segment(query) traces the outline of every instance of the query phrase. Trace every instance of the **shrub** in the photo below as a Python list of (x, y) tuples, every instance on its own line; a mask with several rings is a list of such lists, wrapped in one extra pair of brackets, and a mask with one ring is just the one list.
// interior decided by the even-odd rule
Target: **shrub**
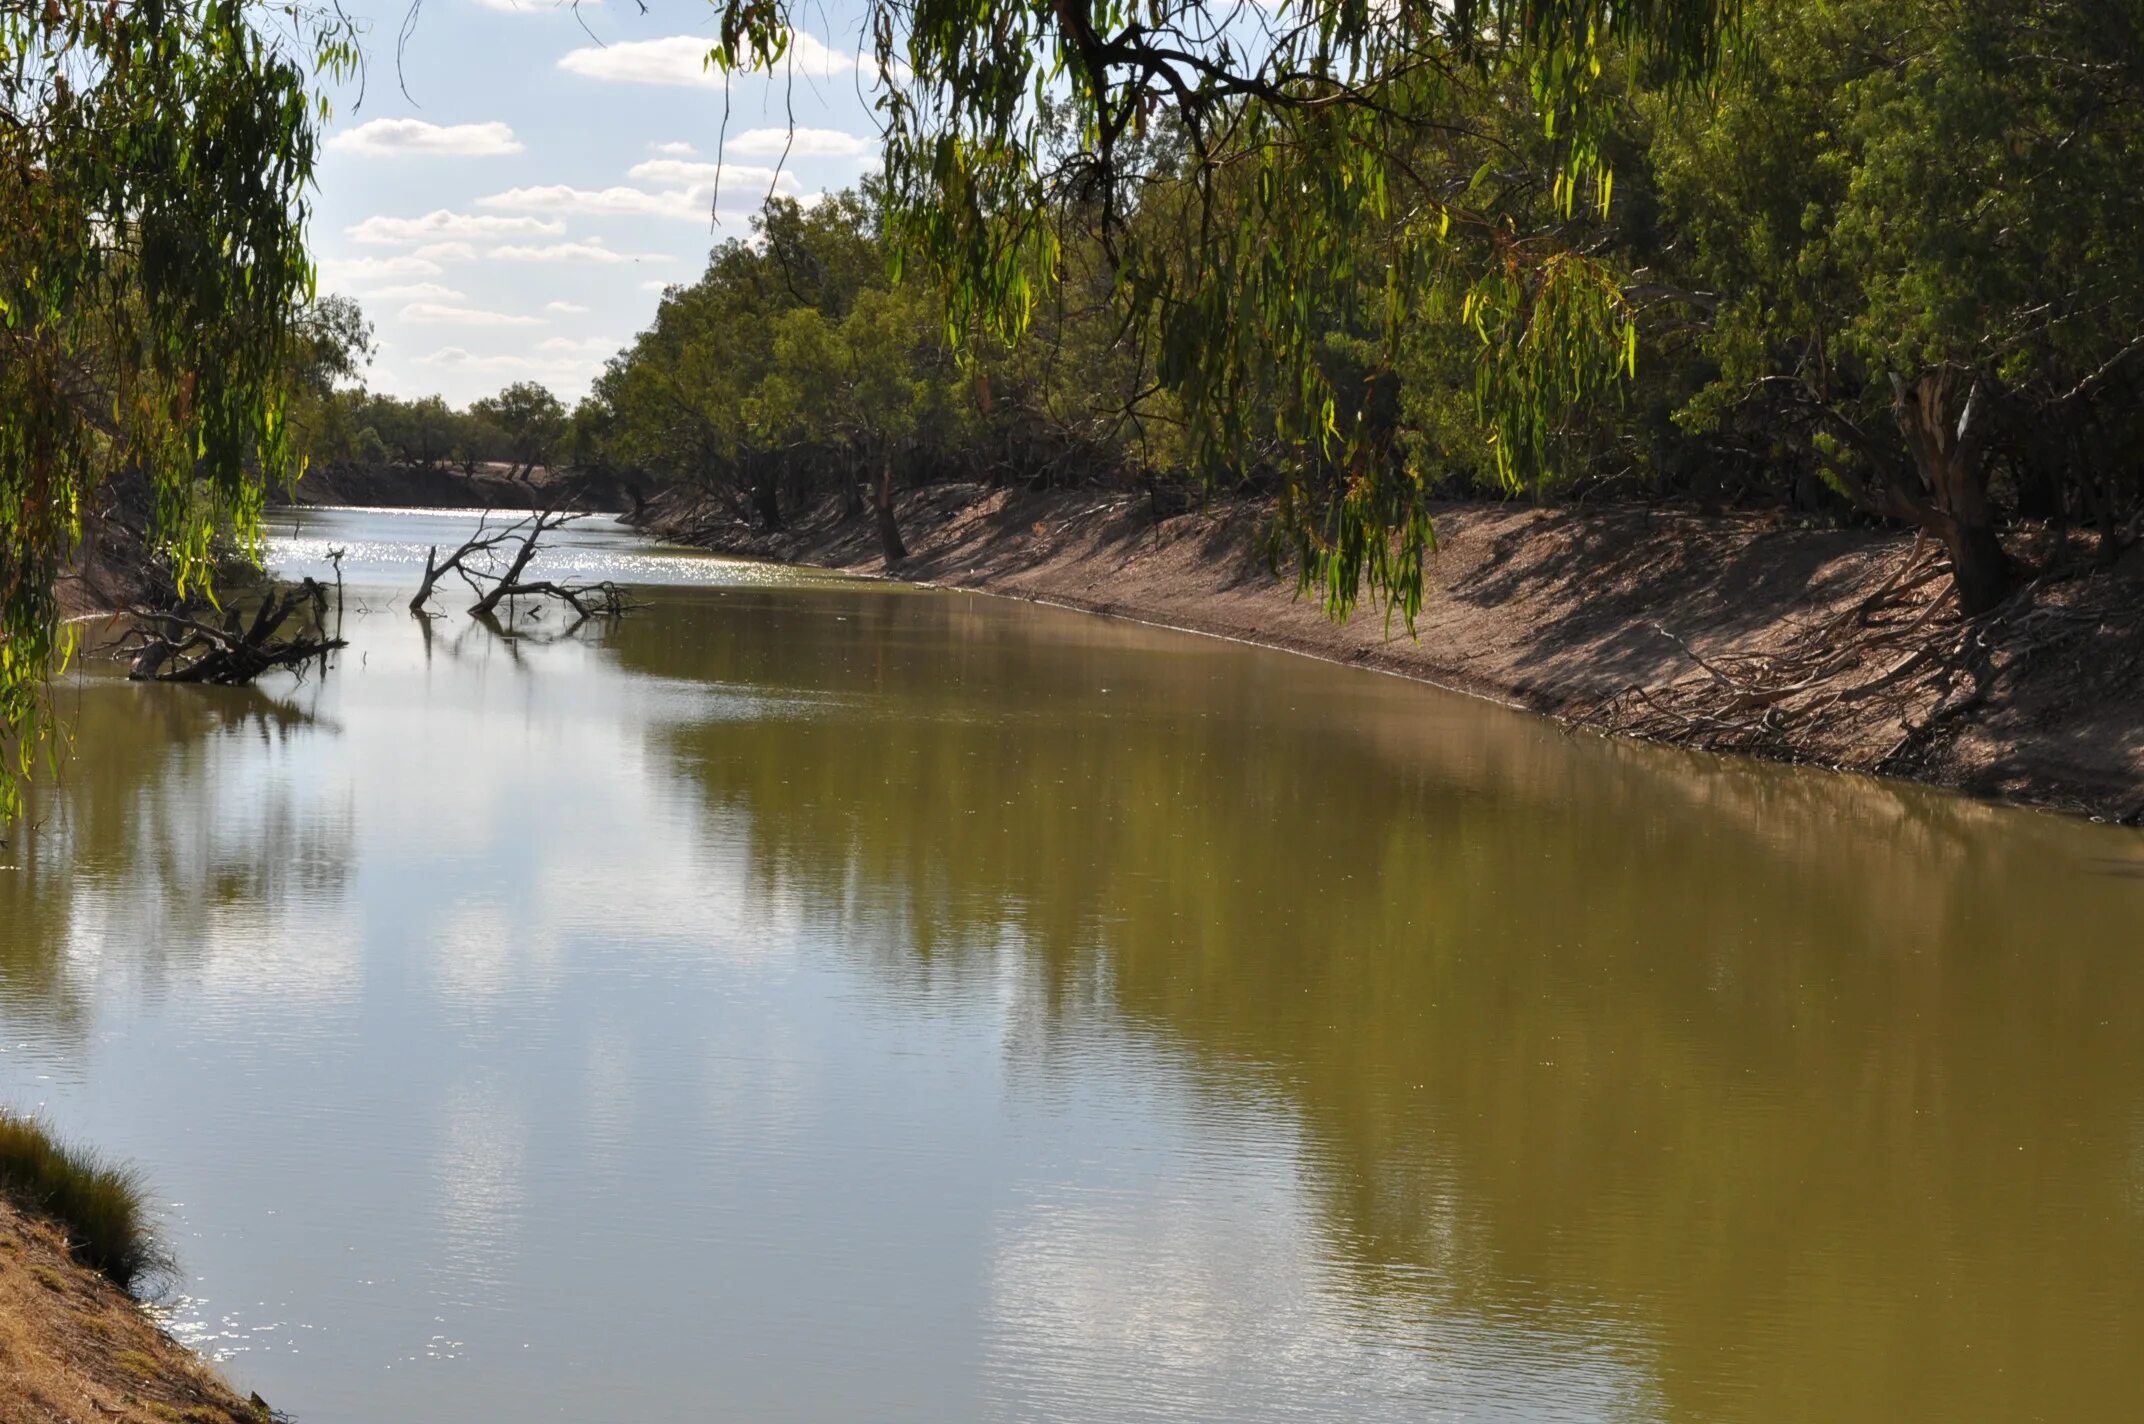
[(0, 1193), (23, 1210), (47, 1220), (63, 1232), (76, 1259), (128, 1290), (172, 1268), (172, 1260), (147, 1214), (143, 1184), (137, 1172), (61, 1142), (37, 1122), (0, 1111)]

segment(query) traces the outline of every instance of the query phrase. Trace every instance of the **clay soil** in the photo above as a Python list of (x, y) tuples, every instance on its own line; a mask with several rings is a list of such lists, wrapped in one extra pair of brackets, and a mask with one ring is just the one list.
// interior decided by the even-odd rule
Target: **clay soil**
[[(1145, 496), (1095, 491), (1013, 491), (949, 484), (906, 493), (898, 511), (911, 557), (887, 571), (868, 516), (843, 520), (831, 504), (772, 534), (747, 529), (727, 504), (675, 490), (652, 500), (635, 522), (654, 535), (729, 552), (1026, 598), (1377, 668), (1619, 733), (1915, 779), (1963, 791), (2114, 820), (2144, 818), (2144, 554), (2111, 569), (2041, 581), (1996, 625), (1967, 625), (1945, 606), (1939, 560), (1905, 534), (1793, 527), (1777, 519), (1707, 516), (1628, 507), (1553, 510), (1511, 505), (1455, 505), (1438, 510), (1429, 601), (1412, 635), (1368, 605), (1338, 624), (1260, 554), (1264, 509), (1248, 502), (1163, 518)], [(1802, 716), (1814, 693), (1788, 698), (1806, 672), (1835, 662), (1830, 649), (1869, 645), (1828, 671), (1820, 707)], [(1944, 657), (1969, 644), (1973, 671), (1953, 675)], [(1902, 572), (1921, 582), (1890, 596)]]

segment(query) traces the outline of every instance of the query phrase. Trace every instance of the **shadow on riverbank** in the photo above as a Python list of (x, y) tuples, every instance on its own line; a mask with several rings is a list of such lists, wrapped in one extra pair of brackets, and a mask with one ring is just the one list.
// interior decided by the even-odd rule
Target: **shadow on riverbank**
[[(1368, 607), (1338, 625), (1259, 556), (1263, 508), (1246, 502), (1160, 519), (1143, 496), (1091, 491), (1026, 492), (947, 484), (906, 493), (899, 514), (911, 551), (895, 576), (1065, 605), (1399, 673), (1621, 734), (1926, 781), (1939, 786), (2115, 821), (2144, 815), (2144, 558), (2042, 588), (2017, 623), (2060, 619), (2061, 639), (1995, 638), (1973, 675), (1980, 685), (1969, 703), (1942, 705), (1944, 681), (1892, 695), (1841, 699), (1798, 728), (1759, 711), (1728, 736), (1706, 715), (1656, 718), (1647, 699), (1708, 679), (1696, 661), (1752, 666), (1806, 655), (1813, 630), (1853, 616), (1913, 556), (1910, 537), (1867, 530), (1810, 530), (1759, 518), (1705, 517), (1637, 508), (1547, 510), (1509, 504), (1440, 507), (1429, 597), (1413, 638)], [(829, 503), (776, 534), (750, 530), (721, 502), (676, 489), (655, 497), (631, 522), (659, 537), (781, 561), (872, 572), (883, 568), (872, 524)], [(1871, 649), (1864, 676), (1879, 677), (1887, 660)]]

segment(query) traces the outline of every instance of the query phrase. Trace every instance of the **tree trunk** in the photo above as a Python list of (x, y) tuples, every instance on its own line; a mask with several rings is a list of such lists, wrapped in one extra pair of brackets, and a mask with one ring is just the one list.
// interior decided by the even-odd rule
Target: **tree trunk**
[(844, 521), (860, 516), (864, 512), (865, 504), (862, 491), (862, 484), (853, 470), (844, 470), (840, 476), (842, 500), (842, 517)]
[(780, 532), (784, 527), (779, 495), (778, 469), (773, 459), (762, 457), (756, 461), (752, 491), (753, 506), (766, 532)]
[(1954, 424), (1948, 415), (1948, 398), (1953, 386), (1951, 372), (1926, 373), (1910, 386), (1894, 374), (1894, 411), (1922, 484), (1932, 497), (1913, 512), (1921, 524), (1943, 541), (1952, 558), (1954, 578), (1962, 609), (1970, 615), (1987, 613), (2002, 603), (2016, 587), (2019, 571), (2000, 541), (1988, 497), (1985, 458), (1988, 421), (1979, 384), (1972, 387)]
[(891, 565), (904, 559), (908, 556), (896, 520), (893, 498), (893, 455), (888, 451), (882, 455), (881, 469), (874, 493), (874, 502), (878, 531), (886, 564)]
[(1938, 530), (1952, 557), (1954, 578), (1964, 612), (1974, 615), (1989, 612), (2002, 604), (2015, 589), (2018, 581), (2017, 567), (2002, 545), (1990, 522), (1968, 522), (1954, 517), (1940, 523)]

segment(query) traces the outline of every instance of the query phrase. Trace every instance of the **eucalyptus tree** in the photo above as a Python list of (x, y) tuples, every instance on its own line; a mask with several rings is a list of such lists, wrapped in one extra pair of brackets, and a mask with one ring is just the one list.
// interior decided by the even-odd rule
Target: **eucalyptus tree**
[(11, 813), (40, 734), (40, 684), (66, 650), (52, 584), (78, 545), (83, 512), (106, 480), (137, 471), (153, 490), (154, 534), (183, 590), (206, 589), (213, 540), (221, 533), (253, 546), (267, 482), (291, 475), (296, 461), (284, 416), (295, 323), (314, 286), (302, 238), (321, 108), (309, 90), (306, 66), (333, 78), (356, 61), (347, 25), (237, 0), (0, 0), (0, 740), (10, 751), (0, 771), (0, 813)]
[(1766, 8), (1752, 24), (1753, 60), (1709, 113), (1667, 117), (1652, 156), (1690, 281), (1711, 290), (1717, 307), (1702, 341), (1717, 375), (1682, 414), (1700, 431), (1739, 418), (1807, 432), (1827, 480), (1864, 510), (1920, 526), (1948, 546), (1963, 606), (1984, 612), (2009, 594), (2019, 573), (1999, 537), (1998, 493), (2029, 512), (2058, 513), (2066, 504), (2098, 522), (2111, 552), (2120, 519), (2144, 501), (2136, 450), (2144, 431), (2144, 193), (2135, 176), (2144, 154), (2144, 10), (2131, 0), (1805, 0)]
[(570, 419), (565, 407), (549, 389), (536, 382), (512, 383), (497, 394), (472, 403), (467, 414), (498, 428), (514, 463), (514, 477), (530, 476), (538, 465), (548, 464), (555, 450), (569, 433)]
[(780, 527), (779, 477), (800, 450), (839, 443), (855, 412), (833, 408), (814, 382), (835, 368), (778, 370), (777, 335), (799, 311), (838, 328), (866, 289), (885, 287), (888, 275), (873, 212), (864, 196), (842, 192), (806, 210), (790, 200), (774, 199), (754, 219), (752, 241), (728, 240), (715, 249), (700, 280), (668, 290), (651, 325), (609, 363), (594, 389), (607, 427), (605, 449), (613, 457), (666, 477), (691, 481), (750, 504), (766, 526)]
[[(1607, 389), (1634, 360), (1635, 331), (1614, 270), (1551, 234), (1527, 235), (1506, 223), (1481, 185), (1415, 166), (1425, 144), (1471, 154), (1484, 140), (1468, 116), (1490, 86), (1520, 85), (1561, 145), (1554, 185), (1563, 208), (1611, 200), (1601, 141), (1610, 113), (1602, 76), (1618, 54), (1669, 86), (1710, 74), (1735, 24), (1739, 0), (1281, 0), (1273, 6), (1182, 0), (873, 0), (864, 7), (885, 142), (884, 198), (890, 234), (903, 260), (938, 278), (956, 340), (1021, 336), (1060, 266), (1066, 213), (1093, 214), (1095, 236), (1110, 255), (1119, 310), (1154, 324), (1156, 377), (1182, 408), (1192, 461), (1209, 480), (1243, 470), (1274, 443), (1300, 457), (1281, 462), (1281, 520), (1310, 584), (1341, 614), (1367, 589), (1412, 617), (1422, 598), (1421, 558), (1431, 537), (1421, 472), (1392, 456), (1388, 425), (1361, 418), (1318, 358), (1325, 313), (1373, 300), (1384, 314), (1377, 368), (1393, 366), (1400, 333), (1422, 313), (1460, 317), (1479, 341), (1477, 398), (1504, 478), (1525, 479), (1564, 410)], [(792, 35), (788, 0), (718, 0), (714, 63), (733, 69), (779, 67)]]

